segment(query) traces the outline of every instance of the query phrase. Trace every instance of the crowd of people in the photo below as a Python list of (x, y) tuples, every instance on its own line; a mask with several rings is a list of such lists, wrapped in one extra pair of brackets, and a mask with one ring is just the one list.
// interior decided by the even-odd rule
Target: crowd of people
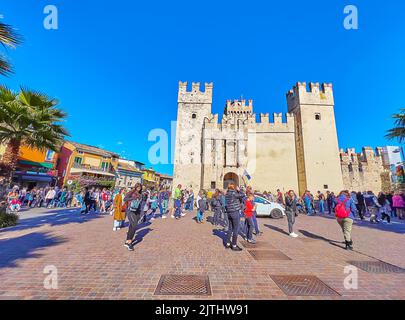
[[(10, 211), (17, 211), (22, 207), (31, 208), (35, 207), (58, 208), (65, 208), (78, 207), (83, 215), (91, 213), (108, 214), (113, 216), (113, 231), (121, 230), (128, 218), (129, 225), (124, 246), (130, 250), (134, 250), (133, 243), (135, 234), (138, 224), (160, 218), (165, 219), (169, 216), (178, 220), (196, 208), (195, 222), (199, 224), (209, 221), (215, 226), (222, 226), (227, 235), (225, 247), (237, 251), (243, 250), (236, 244), (239, 235), (252, 244), (256, 243), (255, 237), (262, 235), (257, 219), (255, 197), (260, 196), (272, 202), (278, 203), (284, 207), (288, 226), (288, 234), (293, 238), (299, 237), (294, 231), (295, 220), (299, 213), (310, 216), (317, 215), (334, 215), (343, 233), (347, 249), (353, 249), (353, 242), (350, 236), (354, 219), (365, 220), (368, 215), (370, 223), (379, 223), (384, 220), (391, 224), (391, 218), (405, 219), (405, 195), (400, 192), (385, 194), (381, 192), (377, 195), (370, 191), (366, 192), (342, 191), (337, 195), (328, 191), (324, 194), (318, 190), (315, 196), (308, 190), (298, 197), (293, 190), (284, 193), (279, 190), (274, 194), (270, 192), (254, 192), (251, 187), (240, 188), (231, 183), (225, 191), (218, 189), (214, 191), (208, 191), (200, 190), (196, 197), (193, 190), (184, 189), (179, 185), (171, 192), (169, 188), (149, 188), (139, 183), (132, 189), (83, 188), (76, 193), (66, 187), (62, 188), (54, 187), (26, 189), (15, 186), (8, 194), (7, 199)], [(212, 216), (205, 217), (208, 210), (214, 212)]]

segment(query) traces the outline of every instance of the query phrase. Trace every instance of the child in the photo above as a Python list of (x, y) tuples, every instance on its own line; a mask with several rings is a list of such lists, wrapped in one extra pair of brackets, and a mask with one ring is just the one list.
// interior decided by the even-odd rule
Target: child
[(244, 213), (245, 217), (245, 221), (247, 228), (246, 234), (247, 240), (250, 243), (255, 244), (256, 242), (253, 238), (253, 231), (254, 227), (253, 220), (254, 212), (256, 209), (254, 203), (254, 194), (250, 193), (247, 200), (246, 200)]
[(199, 195), (198, 204), (197, 219), (197, 223), (203, 223), (203, 216), (207, 206), (207, 200), (205, 195), (203, 191), (200, 191)]

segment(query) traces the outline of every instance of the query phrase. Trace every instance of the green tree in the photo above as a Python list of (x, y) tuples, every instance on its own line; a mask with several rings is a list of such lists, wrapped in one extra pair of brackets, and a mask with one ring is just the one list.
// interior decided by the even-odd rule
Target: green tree
[[(22, 42), (22, 38), (15, 31), (11, 26), (0, 22), (0, 42), (3, 46), (4, 47), (14, 48)], [(5, 57), (0, 54), (0, 74), (3, 75), (8, 75), (13, 72), (13, 68), (12, 67)]]
[(394, 139), (398, 139), (400, 143), (404, 142), (405, 140), (405, 109), (401, 109), (399, 113), (392, 115), (392, 118), (395, 119), (395, 127), (389, 130), (388, 131), (386, 138), (391, 140)]
[(23, 88), (17, 93), (9, 89), (4, 86), (0, 86), (0, 142), (7, 145), (3, 158), (3, 167), (6, 171), (5, 176), (10, 178), (16, 167), (20, 148), (22, 145), (40, 150), (51, 150), (58, 152), (64, 140), (64, 137), (70, 135), (61, 123), (66, 118), (66, 114), (58, 107), (58, 101), (49, 97), (42, 93), (28, 90)]

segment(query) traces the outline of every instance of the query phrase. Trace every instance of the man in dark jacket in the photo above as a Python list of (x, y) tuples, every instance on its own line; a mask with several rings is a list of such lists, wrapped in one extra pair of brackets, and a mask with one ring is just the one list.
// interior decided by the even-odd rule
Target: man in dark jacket
[[(230, 248), (234, 251), (243, 251), (237, 244), (237, 239), (239, 230), (240, 218), (241, 209), (242, 209), (241, 203), (245, 195), (238, 190), (233, 183), (228, 186), (228, 190), (225, 197), (226, 208), (226, 212), (228, 216), (229, 222), (228, 236), (227, 239), (226, 248)], [(232, 243), (230, 242), (232, 238)]]

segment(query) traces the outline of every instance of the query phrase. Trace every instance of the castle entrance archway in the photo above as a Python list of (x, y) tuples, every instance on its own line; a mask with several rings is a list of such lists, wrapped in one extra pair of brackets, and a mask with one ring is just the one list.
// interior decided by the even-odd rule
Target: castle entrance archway
[(237, 174), (232, 172), (228, 172), (224, 177), (224, 187), (225, 191), (228, 187), (228, 185), (232, 183), (236, 185), (237, 186), (239, 186), (239, 178)]

